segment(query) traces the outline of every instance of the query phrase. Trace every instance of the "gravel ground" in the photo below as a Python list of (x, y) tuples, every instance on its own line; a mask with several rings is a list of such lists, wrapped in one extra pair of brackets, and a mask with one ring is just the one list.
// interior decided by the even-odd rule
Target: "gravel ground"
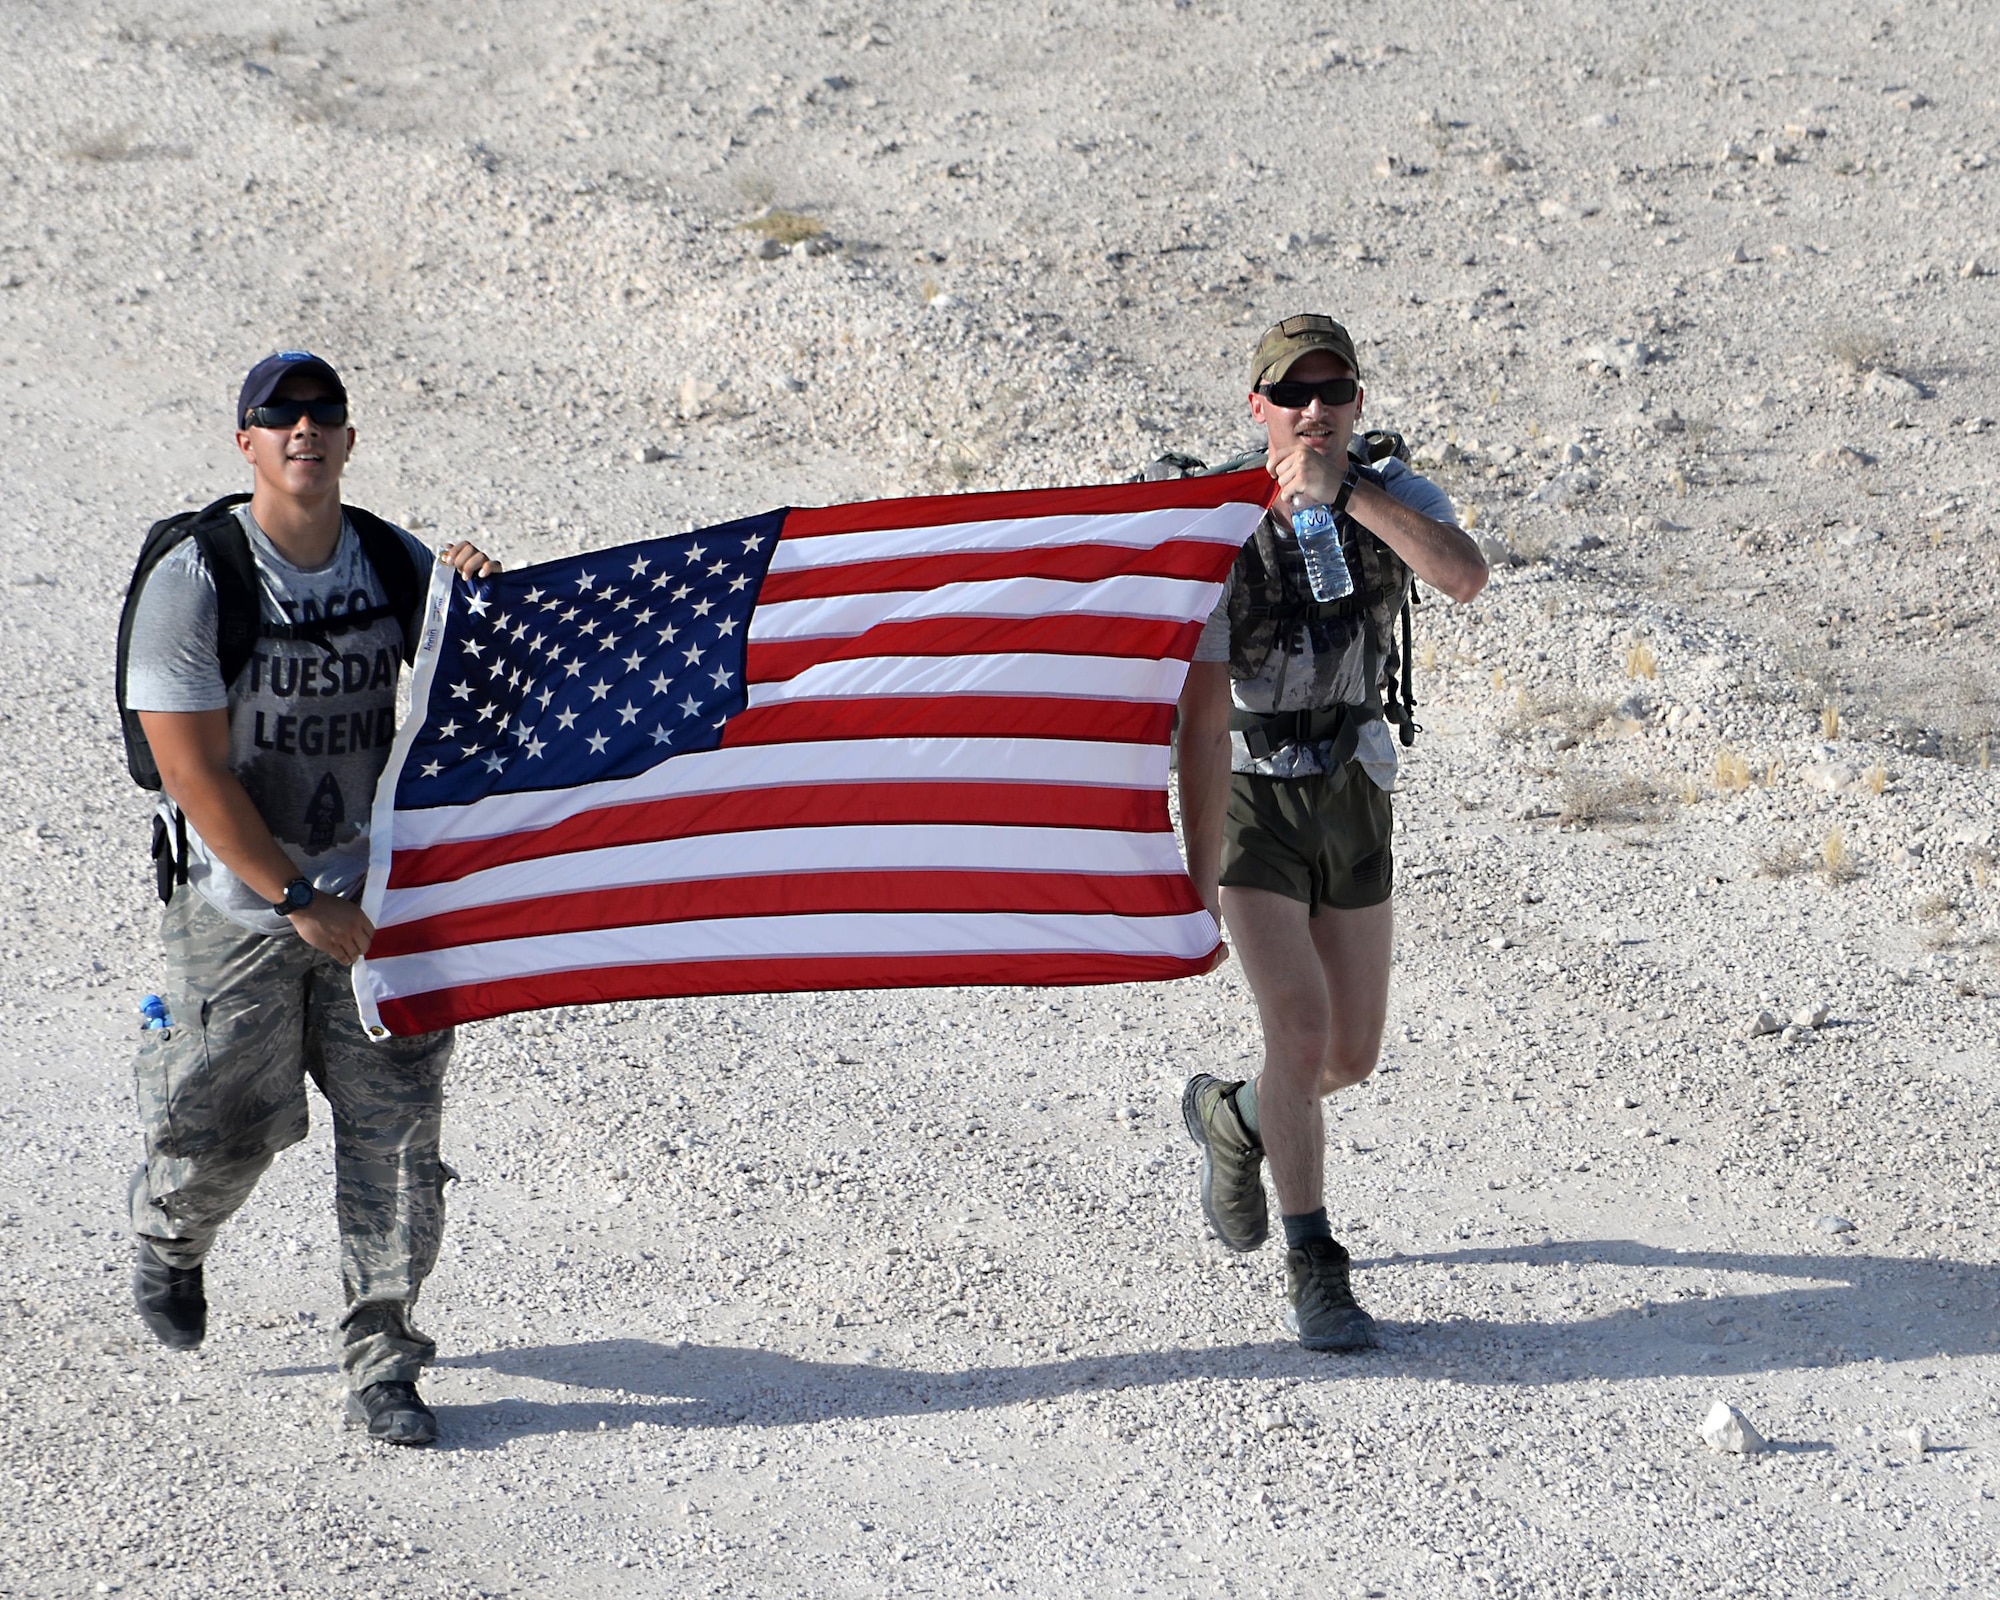
[[(2000, 1595), (2000, 1284), (1994, 1246), (2000, 993), (1996, 486), (2000, 24), (1982, 4), (1681, 10), (1363, 4), (1323, 20), (1277, 5), (1058, 0), (1025, 10), (305, 0), (256, 21), (214, 0), (15, 1), (0, 13), (0, 485), (8, 504), (0, 613), (0, 1023), (0, 1596), (1146, 1594), (1615, 1597)], [(1265, 323), (1308, 305), (1346, 314), (1365, 354), (1370, 422), (1403, 429), (1497, 562), (1479, 602), (1418, 611), (1420, 740), (1398, 809), (1401, 940), (1384, 1070), (1333, 1105), (1328, 1202), (1385, 1345), (1355, 1360), (1305, 1355), (1281, 1334), (1278, 1254), (1234, 1258), (1205, 1238), (1176, 1100), (1189, 1071), (1252, 1071), (1258, 1032), (1239, 970), (1152, 988), (813, 995), (541, 1013), (465, 1029), (451, 1090), (452, 1225), (426, 1300), (440, 1446), (393, 1453), (341, 1429), (329, 1338), (338, 1296), (327, 1130), (281, 1160), (211, 1257), (211, 1340), (191, 1356), (152, 1346), (131, 1315), (120, 1196), (137, 1148), (126, 1061), (157, 962), (141, 798), (123, 776), (109, 700), (114, 611), (145, 523), (238, 486), (226, 409), (245, 368), (274, 345), (322, 348), (347, 374), (362, 432), (350, 497), (428, 534), (472, 537), (514, 564), (785, 503), (1124, 477), (1166, 447), (1217, 456), (1245, 442), (1240, 368)], [(1698, 1429), (1716, 1399), (1736, 1404), (1772, 1446), (1749, 1458), (1710, 1452)]]

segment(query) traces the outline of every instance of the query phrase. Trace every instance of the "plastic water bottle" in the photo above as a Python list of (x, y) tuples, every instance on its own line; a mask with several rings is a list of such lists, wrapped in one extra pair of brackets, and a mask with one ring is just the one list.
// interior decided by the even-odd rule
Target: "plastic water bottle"
[(142, 1019), (142, 1031), (158, 1031), (168, 1029), (172, 1025), (167, 1006), (162, 997), (156, 994), (149, 994), (144, 997), (139, 1008)]
[(1323, 602), (1335, 601), (1350, 595), (1354, 589), (1353, 579), (1345, 560), (1336, 518), (1325, 505), (1309, 505), (1292, 514), (1292, 525), (1302, 553), (1314, 598)]

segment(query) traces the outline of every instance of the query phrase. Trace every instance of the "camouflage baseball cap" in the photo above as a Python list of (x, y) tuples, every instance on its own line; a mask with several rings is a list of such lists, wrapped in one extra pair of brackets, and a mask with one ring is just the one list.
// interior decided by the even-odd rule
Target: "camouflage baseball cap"
[(1267, 330), (1261, 338), (1254, 357), (1250, 382), (1252, 390), (1261, 384), (1283, 378), (1295, 362), (1309, 353), (1323, 351), (1344, 362), (1356, 376), (1360, 377), (1360, 368), (1352, 339), (1343, 325), (1324, 315), (1303, 314), (1284, 319)]

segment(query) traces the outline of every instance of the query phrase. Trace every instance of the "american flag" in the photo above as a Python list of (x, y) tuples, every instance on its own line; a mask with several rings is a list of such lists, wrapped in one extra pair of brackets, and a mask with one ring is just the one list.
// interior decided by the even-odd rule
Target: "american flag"
[(1165, 799), (1172, 712), (1195, 641), (1239, 547), (1262, 516), (1274, 484), (1259, 471), (1127, 486), (935, 497), (776, 512), (469, 582), (437, 567), (406, 720), (375, 798), (365, 907), (378, 932), (353, 981), (370, 1031), (402, 1035), (525, 1009), (646, 997), (927, 985), (1100, 983), (1181, 977), (1208, 969), (1219, 938), (1183, 870)]

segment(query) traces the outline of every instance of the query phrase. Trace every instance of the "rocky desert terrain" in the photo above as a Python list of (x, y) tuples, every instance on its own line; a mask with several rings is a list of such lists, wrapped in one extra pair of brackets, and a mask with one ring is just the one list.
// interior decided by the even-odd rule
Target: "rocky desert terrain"
[[(0, 9), (0, 749), (0, 1596), (964, 1595), (1608, 1597), (2000, 1595), (1999, 892), (2000, 580), (2000, 17), (1985, 0), (1687, 7), (1053, 0), (1027, 5), (304, 0), (262, 12), (213, 0), (8, 0)], [(1344, 316), (1364, 352), (1368, 422), (1401, 430), (1495, 564), (1485, 596), (1417, 611), (1419, 740), (1399, 795), (1399, 961), (1383, 1071), (1332, 1105), (1329, 1205), (1386, 1342), (1356, 1360), (1305, 1355), (1281, 1331), (1279, 1253), (1234, 1258), (1205, 1236), (1177, 1095), (1190, 1071), (1252, 1072), (1258, 1032), (1240, 969), (1150, 988), (840, 993), (538, 1013), (465, 1029), (450, 1091), (451, 1229), (425, 1301), (439, 1446), (392, 1452), (342, 1429), (329, 1337), (339, 1297), (326, 1129), (280, 1161), (210, 1258), (211, 1338), (191, 1356), (155, 1347), (131, 1313), (122, 1193), (139, 1150), (127, 1063), (158, 961), (143, 798), (123, 773), (110, 695), (115, 610), (146, 523), (241, 485), (228, 408), (245, 369), (273, 347), (308, 345), (342, 366), (361, 434), (348, 497), (439, 540), (469, 536), (513, 565), (791, 503), (1127, 478), (1168, 448), (1216, 459), (1247, 444), (1246, 353), (1267, 322), (1305, 308)], [(1766, 1441), (1748, 1454), (1703, 1441), (1718, 1401)]]

